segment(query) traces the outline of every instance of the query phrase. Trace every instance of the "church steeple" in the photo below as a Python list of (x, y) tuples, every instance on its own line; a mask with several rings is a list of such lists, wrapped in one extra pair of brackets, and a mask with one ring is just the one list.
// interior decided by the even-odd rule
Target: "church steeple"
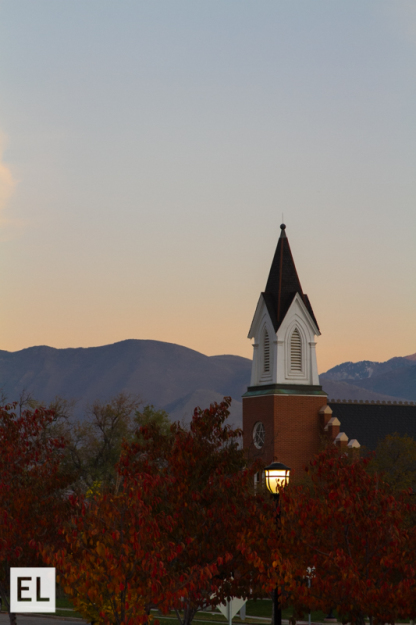
[(321, 334), (308, 297), (303, 292), (288, 241), (285, 224), (282, 223), (280, 235), (265, 289), (261, 294), (249, 333), (249, 337), (254, 339), (254, 346), (251, 386), (273, 384), (307, 386), (318, 386), (319, 382), (317, 370), (315, 350), (315, 336)]
[(318, 329), (318, 325), (308, 298), (303, 292), (290, 248), (289, 242), (285, 230), (287, 225), (281, 224), (281, 232), (271, 267), (265, 290), (263, 296), (274, 327), (275, 332), (277, 332), (296, 294), (299, 294)]
[(260, 295), (248, 337), (253, 339), (253, 355), (251, 383), (243, 397), (243, 444), (249, 455), (261, 458), (266, 464), (275, 461), (283, 462), (296, 473), (318, 452), (321, 441), (320, 414), (326, 407), (326, 395), (319, 384), (315, 347), (316, 337), (320, 332), (308, 298), (303, 292), (292, 255), (286, 233), (286, 226), (282, 223), (280, 235), (265, 289)]

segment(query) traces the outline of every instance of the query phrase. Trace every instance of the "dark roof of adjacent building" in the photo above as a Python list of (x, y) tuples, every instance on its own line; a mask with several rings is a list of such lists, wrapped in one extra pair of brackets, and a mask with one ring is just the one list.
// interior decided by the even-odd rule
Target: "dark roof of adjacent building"
[(286, 226), (282, 223), (281, 228), (281, 233), (271, 267), (265, 290), (262, 294), (266, 304), (268, 312), (272, 320), (276, 333), (279, 328), (297, 292), (302, 299), (309, 313), (317, 327), (319, 329), (317, 322), (307, 295), (303, 293), (294, 262), (285, 230)]
[(397, 433), (402, 436), (406, 435), (410, 436), (416, 440), (416, 402), (380, 403), (371, 402), (343, 401), (327, 401), (333, 412), (333, 417), (337, 417), (341, 423), (340, 431), (344, 432), (350, 439), (357, 439), (361, 446), (374, 450), (380, 440), (384, 439), (387, 435)]

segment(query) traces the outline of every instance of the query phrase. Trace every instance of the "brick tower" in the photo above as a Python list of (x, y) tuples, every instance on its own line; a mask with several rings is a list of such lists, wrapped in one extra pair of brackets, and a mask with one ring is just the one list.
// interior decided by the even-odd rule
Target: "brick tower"
[(252, 458), (260, 457), (267, 463), (275, 461), (282, 462), (291, 468), (294, 476), (299, 475), (302, 468), (319, 449), (327, 397), (319, 384), (315, 348), (315, 337), (321, 334), (307, 295), (303, 293), (285, 231), (286, 226), (282, 223), (280, 236), (271, 267), (265, 291), (260, 295), (248, 337), (254, 339), (251, 383), (243, 397), (243, 417), (244, 445)]

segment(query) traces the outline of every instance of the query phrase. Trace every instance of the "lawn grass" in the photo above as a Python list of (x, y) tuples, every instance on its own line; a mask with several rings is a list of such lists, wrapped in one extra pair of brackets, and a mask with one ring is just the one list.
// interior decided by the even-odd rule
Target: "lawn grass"
[[(260, 599), (258, 600), (249, 600), (246, 604), (246, 612), (247, 620), (245, 621), (246, 625), (269, 625), (266, 621), (260, 620), (256, 623), (256, 617), (263, 619), (271, 619), (272, 613), (272, 601), (269, 599)], [(82, 619), (83, 617), (75, 610), (71, 601), (68, 597), (57, 597), (56, 602), (56, 612), (52, 615), (56, 616)], [(203, 621), (226, 624), (228, 620), (218, 610), (212, 611), (208, 611), (198, 612), (194, 618), (194, 622)], [(175, 612), (171, 612), (168, 618), (161, 615), (154, 609), (153, 616), (158, 619), (160, 625), (172, 625), (177, 618)], [(311, 614), (311, 623), (323, 623), (326, 614), (321, 611), (313, 611)], [(293, 616), (293, 608), (287, 608), (282, 611), (282, 618), (286, 620)], [(233, 619), (233, 623), (240, 624), (244, 623), (239, 617), (239, 612)], [(308, 615), (306, 612), (301, 620), (308, 622)], [(2, 606), (2, 612), (6, 611), (5, 606)], [(407, 623), (410, 621), (398, 621), (401, 623)], [(334, 615), (336, 618), (336, 611)]]
[[(257, 616), (271, 619), (272, 615), (272, 600), (262, 599), (264, 600), (248, 600), (246, 606), (246, 612), (247, 616)], [(313, 611), (311, 614), (311, 622), (320, 622), (322, 623), (326, 615), (321, 611)], [(293, 615), (293, 608), (290, 607), (282, 610), (282, 619), (290, 619)], [(304, 621), (308, 621), (308, 614), (305, 614), (301, 620)]]
[(74, 609), (74, 607), (71, 601), (68, 597), (58, 598), (57, 596), (56, 601), (56, 608), (65, 608)]
[(272, 601), (268, 599), (260, 599), (258, 600), (248, 600), (246, 604), (246, 612), (247, 616), (258, 616), (266, 618), (271, 618), (272, 614)]
[[(262, 600), (249, 600), (246, 605), (247, 625), (257, 625), (255, 621), (256, 617), (271, 619), (272, 613), (272, 601), (267, 599)], [(68, 597), (60, 597), (56, 599), (56, 609), (55, 616), (75, 618), (83, 619), (82, 615), (76, 611), (71, 601)], [(206, 621), (226, 624), (227, 620), (218, 610), (214, 611), (210, 611), (198, 612), (194, 618), (194, 621)], [(171, 611), (169, 618), (161, 616), (157, 611), (153, 611), (154, 617), (158, 619), (161, 625), (172, 625), (173, 620), (177, 620), (176, 613)], [(324, 616), (322, 612), (312, 612), (312, 622), (323, 622)], [(283, 611), (282, 616), (285, 619), (290, 618), (294, 611), (290, 608)], [(232, 620), (237, 624), (243, 623), (239, 617), (239, 612)], [(265, 622), (258, 621), (260, 625), (265, 625)], [(303, 619), (307, 621), (307, 614)], [(4, 605), (2, 611), (6, 611)], [(42, 613), (46, 615), (52, 613)]]
[[(272, 613), (272, 601), (267, 599), (249, 600), (246, 605), (246, 621), (247, 625), (255, 625), (255, 619), (259, 617), (263, 620), (257, 621), (263, 625), (268, 625), (267, 621), (262, 619), (271, 619)], [(227, 619), (218, 611), (206, 611), (202, 612), (198, 612), (193, 621), (209, 621), (213, 622), (226, 623)], [(312, 622), (323, 622), (325, 615), (321, 612), (316, 611), (312, 613), (311, 618)], [(282, 619), (289, 619), (293, 614), (293, 608), (288, 608), (282, 612)], [(171, 620), (158, 615), (157, 617), (161, 625), (173, 625)], [(243, 623), (238, 614), (233, 618), (233, 622), (237, 624)], [(308, 614), (302, 620), (308, 621)], [(171, 618), (175, 613), (171, 613)]]

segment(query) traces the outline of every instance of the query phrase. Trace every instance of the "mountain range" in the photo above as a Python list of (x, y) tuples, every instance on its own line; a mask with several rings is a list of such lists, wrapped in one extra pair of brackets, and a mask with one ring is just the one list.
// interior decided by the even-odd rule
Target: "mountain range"
[[(122, 391), (139, 395), (145, 404), (150, 403), (167, 411), (173, 420), (189, 421), (195, 406), (207, 407), (212, 401), (220, 401), (226, 394), (233, 398), (230, 422), (241, 427), (242, 396), (250, 382), (251, 360), (234, 355), (207, 356), (189, 348), (166, 342), (133, 339), (99, 347), (58, 349), (45, 346), (32, 347), (15, 352), (0, 351), (0, 387), (8, 401), (17, 400), (23, 390), (42, 402), (49, 403), (57, 396), (76, 400), (76, 412), (81, 415), (85, 406), (97, 399), (106, 400)], [(368, 361), (342, 363), (320, 375), (320, 381), (329, 399), (365, 399), (379, 401), (416, 400), (416, 353), (410, 356), (393, 358), (383, 363)]]
[[(320, 375), (320, 382), (330, 398), (339, 399), (366, 399), (378, 401), (385, 400), (389, 401), (406, 400), (416, 401), (416, 354), (403, 357), (395, 357), (384, 362), (362, 361), (356, 363), (346, 362), (336, 366)], [(341, 397), (343, 392), (347, 394)]]
[(76, 412), (81, 415), (85, 406), (97, 399), (106, 400), (122, 391), (139, 395), (145, 404), (150, 403), (167, 411), (173, 419), (189, 421), (195, 406), (207, 407), (212, 401), (221, 401), (226, 394), (233, 397), (230, 421), (236, 425), (241, 425), (241, 395), (245, 392), (250, 376), (251, 360), (237, 356), (227, 355), (210, 357), (191, 349), (174, 344), (148, 340), (127, 340), (113, 344), (98, 347), (59, 349), (43, 346), (32, 347), (15, 352), (0, 351), (0, 387), (8, 401), (17, 400), (22, 391), (47, 404), (57, 396), (76, 400)]

